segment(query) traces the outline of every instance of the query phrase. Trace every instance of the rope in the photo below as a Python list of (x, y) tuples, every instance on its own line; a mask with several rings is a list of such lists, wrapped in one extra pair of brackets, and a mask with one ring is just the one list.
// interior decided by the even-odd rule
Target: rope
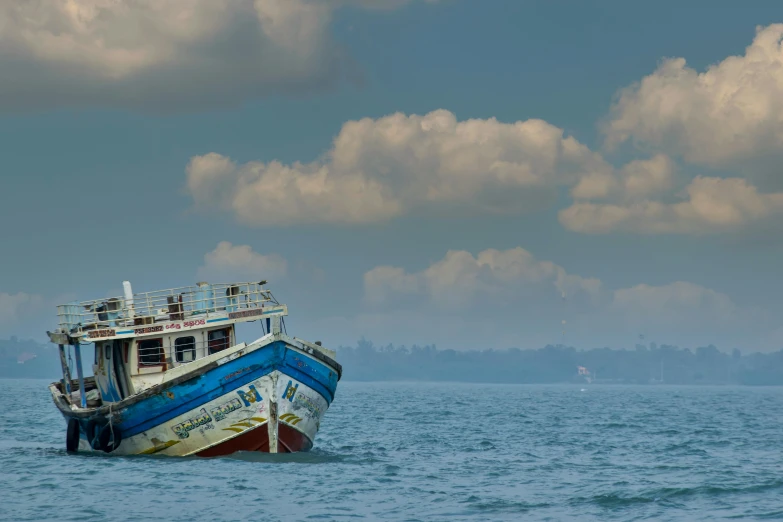
[[(113, 421), (112, 404), (111, 402), (107, 403), (109, 408), (107, 417), (108, 419), (108, 427), (110, 431), (111, 439), (110, 445), (114, 446), (116, 442), (115, 434), (113, 428)], [(113, 448), (116, 449), (116, 447)]]
[(108, 405), (109, 406), (108, 415), (108, 425), (111, 433), (112, 439), (112, 444), (114, 440), (113, 421), (112, 404), (110, 401)]

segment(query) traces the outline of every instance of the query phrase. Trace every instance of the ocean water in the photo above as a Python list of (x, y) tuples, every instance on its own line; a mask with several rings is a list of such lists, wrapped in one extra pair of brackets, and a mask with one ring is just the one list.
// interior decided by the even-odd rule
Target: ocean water
[(783, 519), (783, 388), (553, 385), (537, 386), (442, 383), (340, 383), (336, 399), (325, 418), (313, 452), (290, 455), (240, 454), (222, 459), (66, 455), (65, 425), (48, 396), (45, 380), (0, 380), (0, 520), (153, 520), (157, 521), (228, 520), (649, 520)]

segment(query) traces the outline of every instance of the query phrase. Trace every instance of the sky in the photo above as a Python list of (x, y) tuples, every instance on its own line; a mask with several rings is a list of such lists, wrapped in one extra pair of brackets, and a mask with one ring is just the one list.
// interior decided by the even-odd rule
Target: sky
[(139, 292), (197, 283), (266, 279), (279, 300), (289, 305), (288, 332), (333, 347), (366, 338), (383, 345), (431, 344), (456, 350), (526, 348), (562, 343), (582, 348), (629, 348), (641, 341), (695, 348), (712, 343), (723, 350), (768, 351), (783, 348), (780, 263), (783, 247), (783, 13), (775, 2), (757, 1), (739, 8), (735, 2), (584, 2), (509, 0), (44, 0), (0, 4), (0, 240), (0, 335), (40, 339), (56, 324), (55, 305), (70, 300), (119, 295), (125, 279)]

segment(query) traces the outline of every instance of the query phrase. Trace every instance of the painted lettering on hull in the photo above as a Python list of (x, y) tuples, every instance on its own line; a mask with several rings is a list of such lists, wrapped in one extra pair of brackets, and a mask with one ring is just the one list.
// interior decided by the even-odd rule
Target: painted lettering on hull
[(306, 410), (311, 418), (314, 417), (317, 419), (321, 417), (321, 408), (309, 397), (303, 394), (298, 394), (296, 397), (294, 409), (301, 408)]
[(88, 333), (89, 338), (111, 337), (116, 335), (116, 331), (112, 329), (104, 329), (100, 330), (93, 330)]
[(213, 407), (210, 411), (215, 421), (219, 421), (225, 418), (228, 414), (241, 408), (243, 403), (238, 399), (232, 399), (232, 400), (224, 404)]
[(252, 309), (254, 310), (249, 310), (238, 312), (232, 312), (228, 314), (228, 319), (236, 319), (246, 317), (250, 317), (262, 315), (265, 313), (262, 309)]
[(200, 415), (194, 418), (190, 418), (183, 422), (172, 427), (173, 432), (181, 439), (189, 438), (189, 432), (202, 426), (206, 427), (212, 423), (212, 418), (206, 410), (205, 408), (201, 408)]
[(164, 328), (161, 324), (160, 326), (155, 326), (151, 327), (141, 328), (134, 329), (134, 334), (137, 335), (145, 334), (150, 333), (161, 332), (165, 329)]

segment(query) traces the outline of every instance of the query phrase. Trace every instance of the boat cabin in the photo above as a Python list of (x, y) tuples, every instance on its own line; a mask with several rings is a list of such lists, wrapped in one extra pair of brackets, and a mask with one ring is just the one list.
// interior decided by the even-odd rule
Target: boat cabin
[[(64, 362), (64, 344), (92, 344), (94, 348), (93, 371), (95, 379), (82, 379), (82, 361), (77, 349), (77, 364), (80, 376), (78, 399), (85, 408), (87, 399), (94, 403), (116, 402), (217, 359), (220, 352), (237, 344), (235, 328), (236, 323), (262, 320), (263, 334), (280, 332), (281, 317), (287, 315), (287, 308), (275, 300), (270, 291), (262, 287), (267, 282), (216, 284), (201, 282), (194, 286), (135, 294), (126, 280), (122, 297), (70, 303), (58, 307), (59, 330), (48, 335), (61, 346), (61, 358)], [(63, 392), (69, 394), (75, 387), (64, 364)]]

